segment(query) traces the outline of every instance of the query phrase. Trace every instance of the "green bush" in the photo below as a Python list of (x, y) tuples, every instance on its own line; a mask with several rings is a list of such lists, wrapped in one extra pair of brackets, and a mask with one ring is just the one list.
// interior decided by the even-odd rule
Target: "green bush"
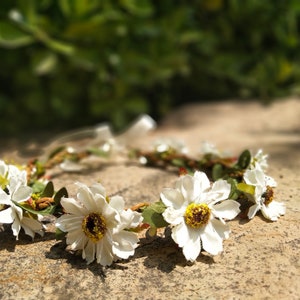
[(217, 0), (187, 1), (121, 0), (117, 1), (103, 0), (1, 0), (0, 15), (0, 55), (1, 59), (0, 78), (0, 124), (3, 134), (16, 134), (27, 130), (68, 128), (110, 121), (118, 130), (141, 113), (148, 113), (158, 119), (175, 106), (185, 102), (238, 97), (243, 99), (252, 98), (268, 100), (298, 92), (300, 75), (299, 29), (300, 4), (298, 0), (276, 0), (272, 1), (250, 0)]

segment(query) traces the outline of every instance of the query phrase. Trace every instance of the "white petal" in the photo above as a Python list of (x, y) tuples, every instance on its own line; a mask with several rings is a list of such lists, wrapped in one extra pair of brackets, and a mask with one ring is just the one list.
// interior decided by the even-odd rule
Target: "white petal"
[(206, 190), (210, 188), (210, 182), (207, 176), (204, 172), (197, 171), (194, 173), (195, 183), (197, 185), (199, 185), (200, 192), (206, 191)]
[(9, 179), (9, 188), (11, 193), (12, 193), (20, 186), (26, 186), (27, 184), (27, 173), (24, 169), (23, 171), (20, 170), (16, 167), (12, 165), (9, 165), (8, 177)]
[(31, 188), (28, 186), (20, 186), (20, 187), (16, 189), (13, 195), (13, 199), (14, 201), (21, 202), (26, 200), (30, 198), (32, 192), (32, 188)]
[(171, 235), (174, 241), (177, 243), (179, 247), (183, 247), (188, 241), (190, 237), (189, 229), (188, 229), (187, 225), (183, 222), (174, 227), (172, 230), (172, 234)]
[(284, 215), (286, 211), (286, 207), (284, 203), (279, 202), (275, 201), (272, 201), (269, 205), (268, 204), (269, 208), (276, 210), (278, 214), (283, 215)]
[(265, 184), (266, 186), (275, 187), (277, 186), (277, 183), (272, 177), (268, 176), (265, 175)]
[(15, 218), (13, 223), (12, 224), (11, 229), (12, 227), (13, 235), (16, 236), (17, 241), (18, 240), (18, 236), (21, 228), (21, 226), (20, 222), (18, 218)]
[(42, 237), (43, 235), (43, 233), (42, 228), (43, 230), (42, 224), (38, 221), (37, 220), (26, 217), (23, 217), (21, 224), (22, 228), (24, 229), (25, 233), (33, 238), (34, 238), (35, 233), (39, 233)]
[(172, 207), (176, 209), (178, 209), (183, 205), (184, 201), (184, 199), (182, 195), (178, 190), (170, 188), (165, 188), (160, 194), (161, 199), (164, 204), (168, 207)]
[(0, 211), (0, 225), (1, 223), (5, 224), (9, 224), (13, 223), (15, 217), (15, 213), (13, 209), (10, 207), (9, 207), (4, 210)]
[(180, 190), (185, 200), (187, 200), (189, 203), (194, 201), (194, 200), (201, 192), (201, 182), (200, 182), (195, 178), (189, 175), (185, 175), (185, 176), (180, 177), (179, 183), (181, 184), (177, 186), (180, 187)]
[(192, 262), (196, 260), (200, 253), (201, 249), (201, 243), (199, 231), (195, 230), (191, 230), (190, 233), (190, 238), (187, 242), (183, 247), (183, 253), (187, 261), (192, 261)]
[(107, 232), (101, 241), (97, 243), (96, 247), (97, 249), (96, 250), (97, 262), (101, 264), (103, 266), (107, 266), (112, 264), (114, 257), (112, 251), (112, 244), (110, 234)]
[(261, 211), (265, 218), (266, 218), (273, 221), (277, 221), (279, 216), (285, 214), (286, 209), (284, 204), (276, 201), (272, 201), (269, 205), (262, 205)]
[(99, 198), (98, 200), (97, 198), (98, 206), (101, 210), (104, 217), (106, 221), (106, 225), (111, 228), (115, 227), (120, 221), (120, 215), (117, 210), (110, 206), (107, 202), (107, 201), (101, 198)]
[(78, 230), (74, 230), (68, 233), (66, 237), (66, 241), (69, 246), (70, 244), (71, 249), (74, 250), (80, 249), (84, 249), (89, 239), (88, 239), (82, 231), (81, 228), (76, 229)]
[(113, 208), (119, 212), (123, 211), (125, 207), (125, 205), (123, 197), (121, 196), (115, 195), (117, 196), (113, 196), (110, 198), (109, 205)]
[(72, 198), (62, 198), (61, 200), (61, 204), (66, 211), (68, 213), (73, 214), (78, 216), (87, 215), (88, 213), (87, 209), (84, 208), (79, 202)]
[(2, 204), (11, 205), (11, 201), (10, 196), (6, 193), (0, 188), (0, 204)]
[(252, 219), (260, 209), (260, 205), (259, 204), (255, 204), (250, 207), (247, 215), (249, 219)]
[(15, 218), (21, 220), (22, 220), (23, 216), (23, 209), (20, 207), (14, 204), (12, 204), (12, 209), (14, 210), (15, 214)]
[(94, 261), (95, 257), (96, 250), (95, 247), (95, 243), (94, 243), (90, 240), (88, 240), (88, 242), (86, 246), (83, 250), (82, 254), (82, 258), (87, 260), (87, 264), (89, 264)]
[(84, 205), (89, 212), (95, 212), (99, 210), (99, 207), (98, 207), (91, 191), (87, 186), (83, 185), (81, 185), (78, 190), (77, 197), (80, 202)]
[(131, 211), (129, 208), (127, 211), (131, 212), (131, 220), (130, 224), (128, 224), (126, 228), (135, 228), (140, 225), (143, 221), (143, 219), (142, 214), (134, 211)]
[(23, 217), (22, 221), (21, 223), (23, 228), (23, 224), (24, 225), (28, 227), (32, 230), (36, 232), (42, 230), (43, 228), (42, 224), (38, 221), (34, 219), (26, 217)]
[(106, 197), (106, 193), (105, 189), (102, 184), (98, 183), (94, 183), (90, 188), (90, 190), (91, 190), (93, 194), (99, 194), (103, 196), (104, 198)]
[(259, 185), (255, 187), (255, 193), (254, 197), (250, 197), (250, 200), (258, 204), (260, 204), (262, 199), (261, 198), (263, 194), (266, 190), (265, 186), (259, 186)]
[(78, 228), (81, 228), (83, 219), (83, 216), (77, 216), (66, 214), (56, 220), (56, 227), (65, 232), (69, 232)]
[(205, 226), (204, 231), (201, 235), (201, 239), (203, 247), (204, 250), (213, 255), (217, 255), (219, 253), (223, 250), (222, 242), (222, 238), (220, 236), (216, 231), (210, 222)]
[(184, 222), (184, 217), (183, 217), (185, 209), (184, 207), (181, 209), (176, 210), (171, 207), (168, 207), (163, 213), (162, 215), (166, 222), (172, 225), (177, 225), (183, 222)]
[(240, 205), (241, 204), (236, 201), (230, 199), (228, 200), (222, 201), (222, 202), (213, 206), (213, 214), (217, 217), (223, 219), (231, 220), (235, 218), (241, 210), (239, 209)]
[(227, 199), (228, 199), (231, 190), (231, 186), (227, 181), (223, 180), (217, 180), (217, 181), (213, 183), (212, 187), (208, 194), (208, 199), (212, 201), (214, 203)]
[(67, 233), (66, 237), (66, 241), (68, 245), (71, 245), (71, 249), (73, 250), (80, 249), (78, 248), (77, 247), (78, 243), (77, 242), (82, 236), (86, 236), (85, 235), (80, 227), (75, 230), (73, 230)]
[(250, 185), (254, 185), (256, 186), (258, 185), (263, 186), (265, 183), (265, 177), (264, 172), (260, 169), (252, 169), (250, 170), (246, 170), (245, 174), (244, 175), (244, 179), (246, 183)]
[(230, 230), (229, 225), (228, 225), (225, 223), (221, 222), (221, 221), (216, 219), (212, 219), (211, 222), (212, 225), (218, 234), (222, 239), (226, 239), (229, 238)]
[(118, 234), (113, 236), (114, 241), (112, 247), (113, 254), (120, 258), (126, 259), (130, 256), (134, 254), (134, 249), (137, 247), (138, 243), (138, 239), (135, 233), (130, 232), (126, 231), (122, 231), (122, 232)]
[(137, 227), (142, 221), (143, 218), (141, 214), (130, 209), (129, 209), (121, 212), (120, 217), (120, 222), (118, 226), (117, 231), (119, 231), (123, 229), (128, 229)]
[(261, 149), (259, 149), (253, 158), (251, 163), (254, 164), (254, 168), (258, 164), (261, 169), (265, 171), (268, 167), (268, 165), (267, 161), (268, 155), (263, 153), (263, 150)]

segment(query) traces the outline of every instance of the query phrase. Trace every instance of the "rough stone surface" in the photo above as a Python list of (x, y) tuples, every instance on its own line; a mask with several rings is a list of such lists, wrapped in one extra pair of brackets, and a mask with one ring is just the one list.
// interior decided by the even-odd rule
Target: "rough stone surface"
[[(174, 137), (184, 140), (193, 155), (198, 153), (202, 141), (208, 141), (215, 144), (220, 149), (228, 150), (238, 155), (245, 147), (255, 152), (261, 147), (269, 156), (269, 168), (267, 173), (277, 181), (276, 200), (286, 203), (287, 213), (276, 222), (268, 222), (259, 215), (250, 221), (239, 219), (229, 222), (232, 233), (228, 240), (224, 240), (224, 252), (216, 257), (203, 252), (194, 264), (186, 263), (180, 248), (176, 247), (168, 232), (155, 238), (142, 237), (134, 256), (125, 261), (120, 261), (107, 268), (102, 268), (95, 263), (88, 265), (78, 256), (65, 250), (65, 244), (61, 241), (56, 241), (53, 229), (53, 222), (48, 224), (48, 230), (44, 237), (36, 236), (34, 241), (22, 233), (17, 242), (8, 226), (0, 235), (0, 299), (179, 299), (299, 299), (300, 291), (300, 232), (299, 228), (300, 188), (300, 99), (287, 99), (265, 107), (255, 102), (244, 103), (232, 101), (219, 103), (187, 105), (171, 113), (158, 126), (157, 130), (141, 141), (140, 147), (148, 148), (157, 137)], [(172, 187), (177, 176), (171, 172), (115, 161), (111, 161), (98, 165), (93, 163), (90, 169), (81, 174), (65, 174), (58, 172), (54, 173), (53, 180), (56, 188), (66, 186), (71, 196), (75, 196), (74, 181), (80, 181), (89, 184), (100, 180), (109, 194), (119, 194), (124, 197), (128, 206), (141, 201), (153, 202), (157, 200), (162, 187)], [(1, 141), (1, 157), (23, 161), (29, 158), (21, 155), (27, 145), (32, 150), (46, 146), (42, 144), (29, 144)]]

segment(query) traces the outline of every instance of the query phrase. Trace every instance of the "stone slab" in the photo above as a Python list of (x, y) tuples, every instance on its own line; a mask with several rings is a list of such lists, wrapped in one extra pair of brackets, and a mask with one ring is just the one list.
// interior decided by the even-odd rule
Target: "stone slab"
[[(260, 148), (269, 154), (269, 169), (267, 173), (277, 181), (276, 200), (286, 204), (287, 213), (276, 222), (268, 222), (258, 215), (250, 221), (238, 219), (230, 222), (231, 234), (228, 240), (223, 241), (224, 251), (216, 257), (203, 252), (194, 264), (186, 263), (181, 251), (174, 243), (167, 232), (155, 238), (142, 238), (134, 256), (128, 260), (117, 262), (110, 267), (102, 268), (95, 263), (88, 265), (78, 256), (65, 250), (65, 243), (55, 240), (52, 223), (44, 237), (37, 236), (33, 243), (30, 237), (21, 234), (17, 242), (8, 229), (0, 233), (0, 299), (176, 299), (299, 299), (300, 291), (300, 232), (299, 227), (300, 191), (300, 101), (296, 97), (275, 102), (267, 108), (256, 102), (229, 101), (217, 103), (195, 104), (186, 105), (172, 112), (160, 123), (155, 131), (140, 142), (140, 147), (148, 148), (155, 139), (162, 137), (174, 137), (184, 140), (193, 155), (198, 153), (202, 141), (208, 141), (215, 144), (219, 149), (228, 150), (237, 155), (244, 149), (249, 148), (254, 152)], [(124, 197), (128, 206), (141, 201), (153, 202), (157, 200), (162, 187), (173, 187), (176, 177), (172, 172), (140, 166), (134, 163), (126, 163), (122, 161), (113, 161), (94, 166), (81, 174), (73, 174), (55, 173), (53, 179), (56, 188), (66, 186), (71, 196), (75, 196), (74, 181), (90, 184), (100, 180), (109, 194), (118, 194)], [(29, 159), (21, 154), (25, 152), (25, 145), (16, 141), (10, 143), (6, 140), (1, 142), (1, 157), (23, 160)], [(46, 148), (45, 143), (34, 143), (36, 149)]]

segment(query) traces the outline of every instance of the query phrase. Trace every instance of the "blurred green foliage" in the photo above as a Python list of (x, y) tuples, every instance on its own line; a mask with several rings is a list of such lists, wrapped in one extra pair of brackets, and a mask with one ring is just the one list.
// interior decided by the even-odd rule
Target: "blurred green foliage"
[(265, 101), (298, 92), (300, 88), (300, 65), (299, 36), (300, 0), (276, 0), (272, 1), (250, 0), (204, 0), (200, 1), (108, 0), (1, 0), (0, 13), (0, 115), (1, 133), (17, 134), (26, 130), (68, 128), (110, 121), (118, 130), (141, 113), (148, 113), (158, 119), (172, 107), (185, 102), (238, 97), (245, 99), (254, 97)]

